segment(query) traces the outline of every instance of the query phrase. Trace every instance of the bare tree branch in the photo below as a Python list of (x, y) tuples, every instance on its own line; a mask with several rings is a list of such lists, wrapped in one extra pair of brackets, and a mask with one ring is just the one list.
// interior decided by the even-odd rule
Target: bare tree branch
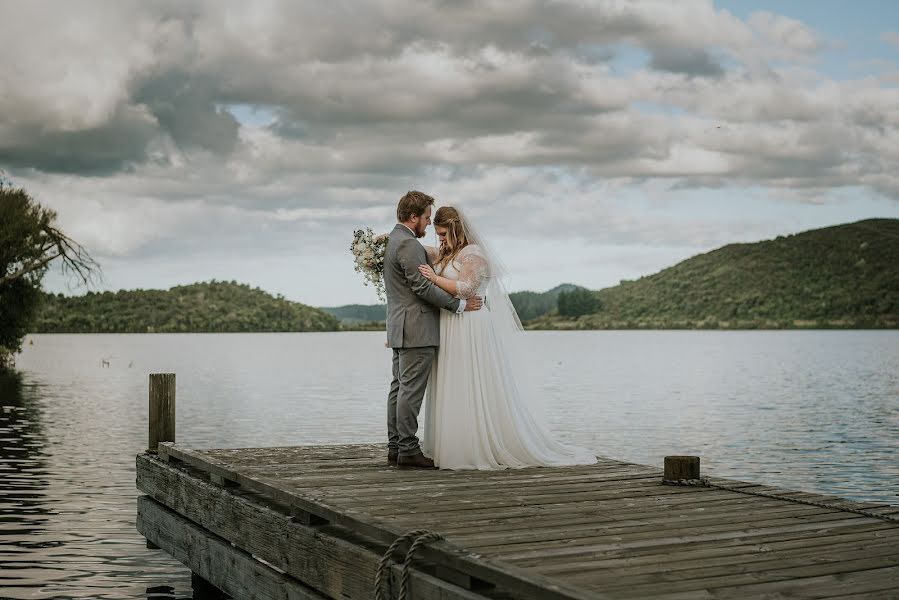
[(70, 238), (54, 227), (47, 227), (47, 233), (54, 242), (58, 254), (62, 259), (62, 271), (74, 273), (83, 284), (88, 285), (92, 283), (95, 277), (102, 279), (102, 271), (100, 266), (90, 255), (84, 247)]
[(0, 285), (23, 276), (42, 267), (61, 255), (57, 253), (57, 254), (46, 256), (38, 260), (23, 266), (22, 268), (1, 278), (0, 279)]

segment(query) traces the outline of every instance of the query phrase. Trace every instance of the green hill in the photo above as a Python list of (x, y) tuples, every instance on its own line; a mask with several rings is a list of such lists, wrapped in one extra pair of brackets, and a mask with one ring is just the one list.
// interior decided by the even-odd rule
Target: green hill
[(561, 284), (546, 292), (521, 291), (508, 294), (512, 303), (522, 321), (528, 321), (548, 314), (552, 312), (556, 309), (558, 297), (563, 292), (569, 292), (579, 287), (572, 284)]
[(386, 320), (386, 304), (368, 305), (353, 304), (336, 307), (321, 307), (318, 309), (338, 318), (342, 324), (351, 325), (356, 325), (362, 323), (378, 322)]
[(597, 329), (608, 328), (677, 328), (896, 327), (899, 320), (899, 219), (872, 219), (854, 223), (813, 230), (756, 243), (734, 244), (691, 258), (658, 273), (596, 292), (601, 306), (596, 313), (573, 320), (551, 317), (532, 323), (532, 327)]
[(334, 331), (339, 329), (338, 320), (333, 316), (311, 307), (287, 300), (280, 296), (274, 297), (262, 290), (233, 282), (212, 282), (174, 287), (168, 290), (142, 290), (94, 293), (90, 292), (82, 296), (45, 295), (34, 330), (37, 333), (249, 332), (292, 331)]

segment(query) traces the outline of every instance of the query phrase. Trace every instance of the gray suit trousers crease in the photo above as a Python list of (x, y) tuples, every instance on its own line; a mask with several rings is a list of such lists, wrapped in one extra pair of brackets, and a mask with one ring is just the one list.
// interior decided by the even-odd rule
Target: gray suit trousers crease
[(437, 347), (397, 348), (393, 350), (393, 377), (388, 398), (388, 449), (397, 450), (400, 456), (412, 456), (420, 452), (419, 440), (417, 436), (419, 415), (432, 365), (437, 355)]

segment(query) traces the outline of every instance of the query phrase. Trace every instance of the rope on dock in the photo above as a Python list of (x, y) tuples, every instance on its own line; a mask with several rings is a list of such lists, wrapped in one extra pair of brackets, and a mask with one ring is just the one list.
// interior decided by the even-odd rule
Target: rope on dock
[(389, 581), (389, 570), (391, 558), (401, 545), (410, 541), (412, 542), (407, 552), (402, 566), (398, 599), (407, 600), (409, 574), (414, 555), (422, 545), (444, 539), (442, 535), (425, 529), (418, 529), (406, 533), (398, 538), (393, 542), (380, 560), (375, 580), (375, 600), (386, 600), (383, 591), (385, 579)]
[(673, 480), (663, 479), (663, 484), (700, 487), (707, 487), (727, 491), (802, 504), (822, 508), (848, 512), (893, 523), (899, 523), (899, 515), (880, 514), (866, 510), (825, 502), (809, 500), (760, 491), (754, 491), (743, 488), (738, 488), (712, 483), (706, 478), (699, 479), (687, 479)]

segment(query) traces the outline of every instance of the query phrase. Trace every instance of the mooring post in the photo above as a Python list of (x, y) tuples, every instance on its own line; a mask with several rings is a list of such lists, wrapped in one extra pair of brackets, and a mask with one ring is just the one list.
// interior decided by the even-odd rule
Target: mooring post
[[(176, 379), (173, 373), (165, 374), (149, 374), (149, 428), (148, 453), (157, 454), (159, 442), (174, 442), (176, 425)], [(146, 544), (147, 549), (160, 549), (147, 539)]]
[(148, 452), (157, 454), (159, 442), (176, 442), (176, 377), (174, 373), (149, 374), (149, 437)]
[(663, 482), (696, 481), (701, 480), (700, 471), (700, 457), (696, 456), (666, 456), (664, 459), (664, 469)]

